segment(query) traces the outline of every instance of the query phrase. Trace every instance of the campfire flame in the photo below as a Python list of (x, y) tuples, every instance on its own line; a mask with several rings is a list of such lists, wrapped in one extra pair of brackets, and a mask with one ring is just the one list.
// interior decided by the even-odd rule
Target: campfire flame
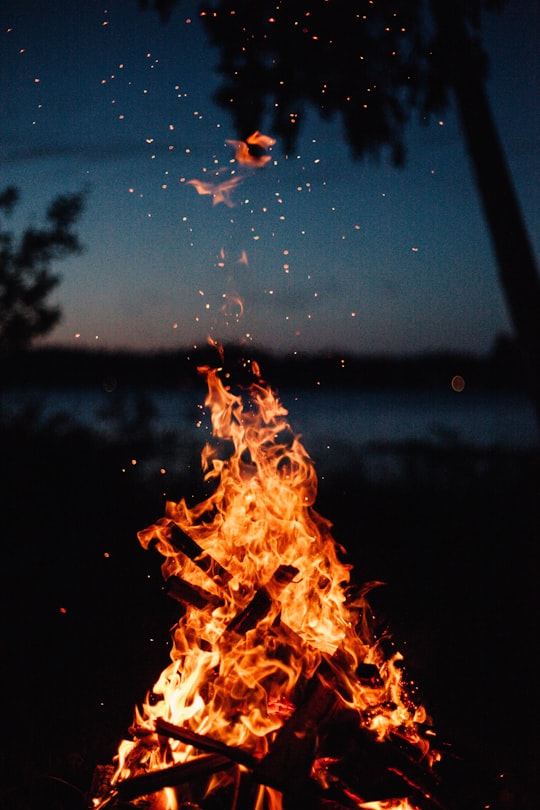
[[(243, 141), (227, 139), (226, 143), (235, 148), (235, 155), (234, 159), (244, 171), (238, 175), (234, 173), (227, 179), (214, 182), (195, 179), (188, 180), (187, 184), (193, 186), (199, 195), (211, 195), (213, 206), (223, 203), (228, 207), (235, 207), (232, 197), (232, 192), (244, 182), (246, 175), (250, 174), (251, 170), (261, 168), (271, 161), (271, 156), (265, 153), (277, 142), (273, 138), (256, 131), (249, 136)], [(222, 166), (215, 174), (222, 175), (225, 170)]]
[[(168, 594), (183, 604), (182, 615), (172, 630), (171, 661), (135, 713), (131, 740), (121, 742), (110, 794), (131, 782), (190, 763), (206, 776), (197, 796), (167, 780), (147, 798), (153, 810), (175, 810), (202, 800), (205, 795), (238, 783), (244, 773), (255, 774), (257, 807), (283, 810), (283, 783), (306, 777), (322, 791), (338, 781), (332, 769), (337, 758), (324, 748), (324, 731), (328, 718), (345, 713), (367, 734), (375, 746), (392, 738), (403, 741), (429, 769), (436, 757), (419, 728), (427, 720), (424, 709), (414, 704), (404, 684), (399, 652), (388, 657), (371, 629), (371, 614), (366, 597), (373, 584), (358, 588), (351, 585), (351, 567), (342, 561), (343, 551), (331, 536), (331, 523), (314, 510), (318, 484), (314, 463), (287, 421), (288, 412), (268, 385), (262, 381), (256, 362), (250, 368), (255, 380), (237, 394), (223, 383), (223, 369), (204, 367), (208, 390), (205, 404), (210, 412), (213, 437), (201, 452), (204, 477), (214, 487), (211, 496), (192, 507), (184, 500), (166, 503), (165, 516), (137, 535), (144, 549), (155, 548), (163, 557), (162, 571)], [(412, 810), (406, 785), (401, 797), (376, 801), (344, 788), (349, 807)], [(294, 743), (292, 758), (308, 764), (306, 773), (291, 773), (288, 734)], [(287, 751), (285, 770), (279, 757)]]
[(226, 143), (235, 147), (235, 159), (241, 164), (259, 167), (265, 165), (271, 160), (271, 156), (263, 153), (276, 143), (275, 139), (256, 131), (247, 137), (245, 141), (227, 140)]
[(194, 186), (199, 195), (211, 195), (212, 199), (212, 203), (214, 206), (220, 203), (224, 203), (228, 207), (234, 207), (234, 202), (232, 201), (231, 194), (237, 187), (243, 183), (244, 178), (240, 176), (234, 176), (220, 182), (215, 183), (193, 179), (187, 181), (187, 184)]

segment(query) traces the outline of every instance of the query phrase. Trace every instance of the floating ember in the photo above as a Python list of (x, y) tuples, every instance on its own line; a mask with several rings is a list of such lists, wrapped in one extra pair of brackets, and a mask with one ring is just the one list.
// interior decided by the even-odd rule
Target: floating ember
[(251, 362), (252, 382), (236, 394), (223, 383), (223, 369), (202, 368), (209, 388), (205, 403), (211, 415), (213, 437), (201, 453), (205, 479), (213, 484), (213, 494), (192, 508), (183, 500), (166, 504), (165, 516), (138, 534), (143, 548), (154, 547), (164, 558), (162, 569), (167, 594), (180, 604), (180, 618), (173, 628), (171, 661), (136, 712), (129, 741), (120, 743), (115, 773), (94, 799), (94, 808), (138, 806), (159, 810), (203, 810), (207, 808), (277, 810), (302, 807), (334, 809), (364, 808), (410, 810), (438, 805), (432, 795), (437, 781), (432, 767), (439, 756), (429, 745), (430, 731), (424, 709), (413, 701), (403, 679), (400, 653), (388, 653), (388, 640), (374, 635), (367, 595), (373, 584), (359, 587), (351, 583), (351, 567), (342, 561), (343, 551), (332, 538), (330, 523), (313, 509), (318, 486), (314, 463), (287, 422), (287, 412), (270, 387), (262, 382), (257, 364)]
[(227, 143), (235, 147), (235, 159), (240, 163), (255, 166), (262, 166), (267, 164), (271, 160), (271, 156), (266, 154), (266, 150), (275, 145), (276, 140), (257, 131), (247, 137), (245, 141), (227, 140)]
[[(227, 144), (234, 147), (235, 151), (234, 160), (242, 167), (249, 170), (262, 168), (271, 161), (271, 157), (266, 151), (277, 142), (273, 138), (257, 131), (248, 136), (245, 141), (227, 140)], [(192, 179), (186, 182), (194, 187), (199, 195), (211, 195), (213, 206), (223, 202), (227, 207), (235, 207), (231, 195), (245, 180), (246, 172), (237, 175), (234, 169), (227, 179), (220, 179), (215, 182)], [(217, 178), (222, 177), (223, 173), (227, 171), (225, 167), (221, 167), (215, 172)]]

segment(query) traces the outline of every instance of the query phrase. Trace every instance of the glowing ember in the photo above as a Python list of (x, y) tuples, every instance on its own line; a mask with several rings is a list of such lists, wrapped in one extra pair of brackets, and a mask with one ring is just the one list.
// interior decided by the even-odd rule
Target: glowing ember
[[(144, 806), (161, 810), (205, 807), (205, 796), (224, 797), (223, 807), (239, 808), (238, 794), (249, 789), (254, 800), (242, 806), (283, 810), (291, 796), (303, 795), (309, 807), (330, 807), (322, 802), (327, 794), (332, 807), (414, 810), (414, 794), (430, 799), (417, 771), (430, 775), (435, 756), (420, 728), (426, 713), (409, 698), (402, 680), (401, 655), (386, 656), (370, 628), (370, 610), (365, 598), (370, 587), (352, 587), (349, 566), (343, 563), (329, 523), (314, 510), (318, 482), (313, 462), (287, 422), (287, 411), (261, 378), (256, 363), (250, 364), (255, 380), (242, 393), (234, 393), (222, 383), (222, 369), (204, 368), (214, 437), (201, 453), (205, 478), (214, 485), (213, 495), (192, 508), (183, 500), (167, 503), (165, 517), (138, 534), (143, 548), (155, 547), (164, 558), (162, 569), (168, 594), (184, 605), (181, 617), (173, 629), (171, 661), (135, 715), (131, 740), (120, 743), (117, 769), (107, 796), (95, 800), (95, 807), (147, 795)], [(393, 762), (382, 770), (393, 778), (392, 792), (377, 797), (362, 787), (362, 756), (356, 761), (350, 781), (344, 773), (355, 745), (386, 752), (390, 744), (398, 747), (401, 759), (414, 763), (413, 775)]]
[[(246, 171), (249, 175), (250, 170), (264, 167), (272, 159), (265, 151), (276, 143), (275, 139), (256, 131), (247, 137), (245, 141), (227, 140), (227, 144), (233, 146), (235, 150), (235, 159), (244, 170), (244, 174), (238, 174), (232, 173), (227, 179), (214, 182), (195, 179), (188, 180), (187, 185), (193, 185), (199, 195), (211, 195), (213, 206), (223, 202), (227, 207), (235, 207), (231, 195), (233, 191), (244, 182)], [(222, 166), (216, 172), (216, 176), (222, 176), (225, 170)]]

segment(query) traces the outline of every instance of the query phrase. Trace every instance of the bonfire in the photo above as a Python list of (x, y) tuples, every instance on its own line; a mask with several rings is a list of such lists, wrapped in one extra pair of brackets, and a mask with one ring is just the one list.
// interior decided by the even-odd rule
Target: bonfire
[(403, 675), (403, 659), (384, 633), (376, 634), (367, 595), (377, 583), (355, 584), (343, 550), (333, 538), (329, 521), (316, 512), (317, 478), (314, 463), (287, 421), (288, 412), (270, 386), (262, 381), (257, 363), (244, 361), (251, 381), (234, 391), (223, 368), (200, 368), (209, 388), (205, 402), (211, 417), (212, 437), (202, 452), (202, 469), (212, 494), (193, 507), (184, 500), (166, 503), (165, 515), (137, 535), (144, 549), (155, 548), (163, 558), (162, 571), (167, 595), (178, 602), (178, 620), (172, 629), (171, 661), (136, 710), (129, 738), (120, 743), (115, 764), (97, 770), (91, 807), (144, 807), (153, 810), (282, 810), (293, 808), (407, 810), (439, 806), (435, 796), (437, 786), (435, 736), (424, 708), (415, 701)]

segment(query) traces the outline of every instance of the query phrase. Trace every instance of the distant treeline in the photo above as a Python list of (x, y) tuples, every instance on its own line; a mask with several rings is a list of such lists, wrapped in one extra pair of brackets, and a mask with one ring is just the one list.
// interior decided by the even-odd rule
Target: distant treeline
[[(480, 356), (446, 352), (424, 353), (406, 356), (341, 354), (336, 352), (275, 354), (261, 349), (232, 346), (224, 347), (224, 360), (232, 382), (240, 385), (254, 380), (250, 372), (252, 360), (258, 364), (262, 378), (274, 388), (322, 387), (368, 389), (448, 388), (455, 377), (462, 377), (467, 389), (521, 391), (524, 386), (519, 356), (511, 342), (499, 341), (490, 356)], [(222, 365), (218, 351), (209, 345), (197, 349), (148, 352), (81, 350), (61, 348), (42, 348), (14, 355), (4, 355), (2, 359), (2, 386), (29, 385), (43, 387), (74, 386), (96, 386), (111, 390), (123, 386), (179, 388), (203, 385), (197, 367)]]

